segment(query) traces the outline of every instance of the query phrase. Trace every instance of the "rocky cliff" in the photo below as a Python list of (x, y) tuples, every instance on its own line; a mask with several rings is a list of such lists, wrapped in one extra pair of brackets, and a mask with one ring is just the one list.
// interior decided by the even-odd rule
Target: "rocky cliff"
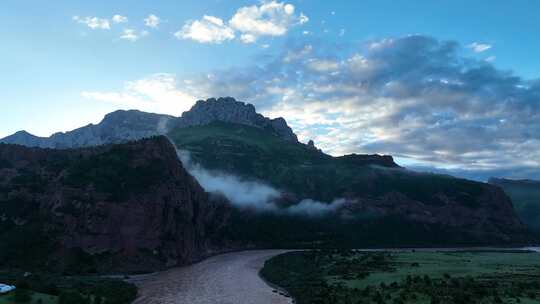
[(149, 271), (192, 262), (227, 247), (218, 237), (218, 232), (224, 225), (227, 215), (227, 208), (223, 201), (213, 200), (184, 169), (177, 157), (175, 149), (165, 137), (155, 137), (125, 144), (70, 150), (59, 150), (28, 148), (16, 145), (0, 144), (0, 262), (15, 268), (19, 262), (26, 268), (40, 260), (39, 265), (59, 270), (75, 266), (84, 270), (101, 272), (120, 271)]
[(215, 121), (246, 125), (264, 129), (288, 141), (298, 142), (297, 136), (296, 136), (283, 118), (270, 119), (256, 112), (255, 107), (251, 104), (240, 102), (231, 97), (217, 98), (211, 98), (206, 100), (199, 100), (189, 111), (185, 112), (176, 122), (176, 127), (184, 127), (206, 125)]

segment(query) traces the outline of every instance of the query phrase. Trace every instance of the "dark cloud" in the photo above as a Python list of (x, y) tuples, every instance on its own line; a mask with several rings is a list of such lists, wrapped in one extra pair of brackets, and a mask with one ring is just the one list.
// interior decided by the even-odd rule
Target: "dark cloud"
[(319, 42), (294, 41), (279, 55), (265, 58), (249, 67), (218, 71), (195, 81), (193, 85), (210, 96), (232, 96), (253, 103), (266, 114), (284, 116), (300, 134), (301, 139), (313, 138), (326, 151), (336, 154), (354, 152), (387, 153), (431, 167), (462, 168), (453, 172), (492, 172), (496, 174), (510, 174), (515, 177), (537, 176), (540, 169), (540, 80), (528, 80), (497, 68), (491, 62), (462, 56), (464, 48), (454, 41), (440, 41), (428, 36), (414, 35), (405, 37), (370, 41), (360, 46), (330, 45)]

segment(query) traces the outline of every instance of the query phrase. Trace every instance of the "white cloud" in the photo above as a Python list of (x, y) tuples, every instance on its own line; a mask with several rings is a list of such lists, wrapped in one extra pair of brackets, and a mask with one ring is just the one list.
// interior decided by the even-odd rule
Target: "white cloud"
[(246, 34), (252, 35), (253, 37), (262, 36), (281, 36), (287, 33), (290, 28), (296, 24), (308, 22), (308, 18), (303, 14), (299, 16), (294, 15), (295, 7), (291, 4), (286, 4), (282, 2), (271, 1), (269, 2), (265, 2), (259, 6), (255, 5), (239, 8), (228, 24), (234, 29)]
[(232, 40), (238, 36), (240, 41), (247, 44), (254, 43), (262, 36), (283, 36), (295, 25), (303, 24), (309, 21), (308, 17), (302, 13), (296, 15), (294, 5), (288, 3), (273, 1), (264, 1), (259, 5), (247, 6), (239, 8), (229, 21), (225, 22), (221, 18), (205, 15), (201, 20), (188, 21), (181, 30), (174, 34), (179, 39), (190, 39), (202, 43), (214, 43), (218, 44), (228, 40)]
[(256, 42), (257, 38), (257, 37), (251, 34), (242, 34), (240, 38), (242, 42), (247, 44)]
[(496, 56), (490, 56), (486, 58), (485, 61), (490, 62), (492, 62), (496, 60)]
[(112, 103), (125, 107), (127, 109), (137, 109), (150, 112), (178, 115), (187, 110), (193, 105), (196, 99), (188, 91), (188, 87), (180, 89), (176, 76), (172, 74), (160, 73), (162, 74), (155, 74), (139, 80), (126, 82), (122, 91), (108, 91), (104, 92), (94, 91), (83, 91), (81, 94), (82, 97), (93, 100)]
[(161, 19), (157, 16), (153, 14), (151, 14), (146, 18), (144, 20), (145, 26), (153, 28), (157, 28), (161, 22)]
[(467, 47), (473, 50), (474, 52), (479, 53), (486, 51), (492, 48), (492, 45), (483, 43), (474, 42), (470, 44)]
[(339, 67), (339, 62), (335, 61), (336, 60), (316, 59), (311, 59), (313, 60), (308, 60), (307, 65), (308, 68), (314, 71), (321, 72), (329, 72), (337, 70)]
[(126, 23), (128, 22), (128, 18), (124, 16), (116, 14), (112, 17), (112, 21), (115, 23)]
[(205, 15), (201, 20), (189, 21), (185, 24), (181, 30), (175, 33), (175, 36), (179, 39), (190, 39), (202, 43), (214, 43), (219, 44), (227, 40), (235, 39), (234, 31), (224, 23), (222, 19), (212, 16)]
[(124, 29), (120, 37), (120, 39), (127, 40), (133, 42), (137, 41), (138, 40), (143, 36), (147, 35), (147, 32), (145, 32), (137, 33), (135, 30), (131, 29)]
[(104, 29), (109, 30), (110, 28), (110, 21), (107, 19), (100, 18), (96, 17), (83, 17), (75, 16), (71, 19), (78, 23), (87, 25), (89, 28), (94, 29)]
[(308, 22), (309, 20), (309, 18), (305, 15), (302, 13), (301, 13), (299, 18), (299, 22), (300, 24), (304, 24)]

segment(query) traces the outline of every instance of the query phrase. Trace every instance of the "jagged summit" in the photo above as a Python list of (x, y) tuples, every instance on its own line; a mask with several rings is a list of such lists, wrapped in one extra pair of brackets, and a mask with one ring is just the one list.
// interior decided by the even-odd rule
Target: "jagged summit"
[(289, 141), (298, 142), (297, 137), (283, 118), (270, 119), (256, 112), (255, 107), (251, 104), (238, 101), (231, 97), (213, 98), (205, 100), (199, 100), (190, 110), (183, 113), (181, 117), (176, 117), (168, 115), (143, 112), (136, 110), (118, 110), (107, 114), (101, 122), (95, 125), (91, 124), (68, 132), (58, 132), (49, 137), (37, 137), (25, 131), (21, 131), (0, 140), (0, 143), (16, 144), (33, 147), (50, 148), (74, 148), (92, 146), (114, 143), (120, 143), (152, 136), (165, 134), (175, 127), (185, 127), (202, 125), (217, 121), (242, 124), (265, 129), (282, 138)]
[(202, 125), (208, 124), (214, 121), (218, 121), (241, 124), (257, 127), (269, 130), (273, 132), (280, 137), (287, 140), (297, 142), (298, 140), (296, 136), (283, 118), (270, 119), (256, 112), (255, 107), (251, 104), (238, 101), (231, 97), (225, 97), (223, 98), (212, 98), (205, 100), (200, 100), (188, 111), (184, 112), (177, 122), (177, 126), (184, 127)]

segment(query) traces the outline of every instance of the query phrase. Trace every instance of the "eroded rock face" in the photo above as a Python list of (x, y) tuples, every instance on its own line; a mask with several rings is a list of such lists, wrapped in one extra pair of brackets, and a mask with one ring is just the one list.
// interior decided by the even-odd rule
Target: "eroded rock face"
[(85, 253), (100, 257), (96, 267), (101, 271), (108, 272), (117, 270), (146, 271), (193, 262), (211, 254), (216, 250), (224, 250), (227, 246), (218, 240), (217, 233), (226, 221), (227, 209), (225, 202), (211, 199), (192, 176), (186, 172), (177, 158), (175, 149), (165, 137), (155, 137), (125, 144), (73, 150), (52, 150), (0, 144), (0, 213), (2, 220), (3, 236), (31, 225), (37, 234), (44, 235), (54, 243), (54, 251), (42, 253), (49, 257), (49, 263), (57, 263), (61, 268), (66, 255), (71, 249), (80, 249)]
[(203, 125), (216, 121), (248, 125), (269, 130), (282, 138), (291, 141), (299, 141), (296, 136), (283, 118), (270, 119), (256, 112), (255, 107), (251, 104), (238, 101), (231, 97), (217, 98), (212, 98), (205, 100), (200, 100), (188, 111), (183, 113), (177, 122), (177, 127), (185, 127)]

